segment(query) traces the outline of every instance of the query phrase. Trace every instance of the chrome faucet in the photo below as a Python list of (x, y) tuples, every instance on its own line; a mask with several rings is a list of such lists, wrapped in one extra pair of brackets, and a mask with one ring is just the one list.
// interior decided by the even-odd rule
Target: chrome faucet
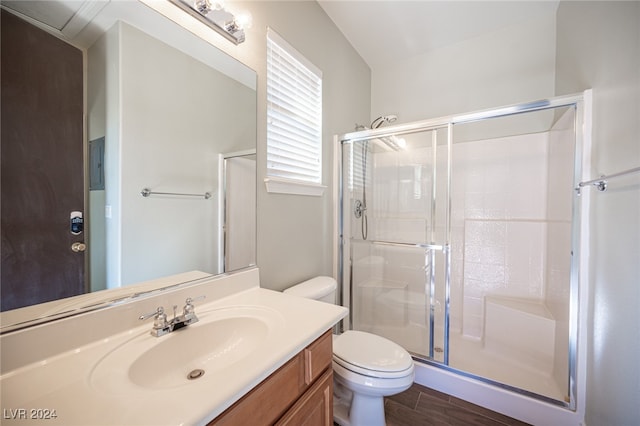
[(138, 320), (145, 320), (154, 316), (154, 323), (150, 334), (155, 337), (159, 337), (199, 321), (195, 313), (193, 302), (203, 299), (207, 296), (202, 295), (194, 299), (190, 298), (187, 298), (181, 315), (177, 315), (177, 305), (173, 305), (174, 314), (173, 319), (169, 321), (162, 306), (158, 307), (155, 312), (141, 315)]

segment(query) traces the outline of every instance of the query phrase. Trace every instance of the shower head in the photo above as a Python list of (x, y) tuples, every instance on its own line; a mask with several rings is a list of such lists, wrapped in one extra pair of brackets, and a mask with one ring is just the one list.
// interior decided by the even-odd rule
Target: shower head
[(372, 129), (376, 129), (378, 128), (386, 122), (387, 123), (392, 123), (396, 121), (398, 117), (395, 115), (389, 115), (385, 116), (381, 116), (377, 118), (371, 123), (370, 128)]

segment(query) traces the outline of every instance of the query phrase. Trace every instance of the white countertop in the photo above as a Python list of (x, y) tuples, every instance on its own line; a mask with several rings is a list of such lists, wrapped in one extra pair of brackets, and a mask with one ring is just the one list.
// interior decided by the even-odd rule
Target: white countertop
[[(347, 312), (346, 308), (295, 297), (257, 287), (253, 287), (197, 306), (195, 310), (201, 321), (176, 332), (157, 338), (149, 335), (152, 320), (139, 326), (8, 371), (0, 377), (1, 390), (2, 424), (7, 425), (30, 423), (72, 425), (174, 425), (189, 424), (204, 425), (213, 419), (344, 317)], [(205, 325), (207, 316), (223, 309), (228, 312), (235, 309), (265, 309), (274, 314), (268, 337), (250, 352), (233, 365), (207, 373), (200, 379), (176, 387), (145, 388), (132, 383), (121, 387), (101, 385), (108, 378), (96, 378), (96, 365), (114, 351), (133, 339), (147, 345), (169, 338), (175, 333), (189, 333), (190, 329)], [(113, 380), (127, 377), (128, 365), (113, 366)], [(159, 351), (160, 365), (174, 366), (170, 357), (162, 359), (164, 354)], [(56, 417), (45, 420), (36, 418), (54, 413)], [(3, 352), (12, 349), (4, 347)]]

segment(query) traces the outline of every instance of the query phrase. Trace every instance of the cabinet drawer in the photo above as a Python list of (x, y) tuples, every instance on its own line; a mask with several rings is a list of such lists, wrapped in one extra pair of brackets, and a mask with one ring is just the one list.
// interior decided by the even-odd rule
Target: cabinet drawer
[(306, 348), (304, 349), (305, 365), (305, 384), (309, 385), (319, 377), (326, 369), (331, 367), (332, 363), (332, 334), (330, 329), (323, 335)]

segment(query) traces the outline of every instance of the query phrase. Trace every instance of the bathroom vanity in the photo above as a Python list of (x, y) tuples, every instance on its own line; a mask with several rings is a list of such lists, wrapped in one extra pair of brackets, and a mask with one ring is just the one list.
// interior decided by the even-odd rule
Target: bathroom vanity
[[(0, 338), (1, 361), (2, 425), (41, 423), (45, 418), (48, 424), (162, 425), (167, 424), (225, 425), (236, 424), (300, 424), (308, 420), (311, 424), (332, 425), (332, 343), (331, 328), (347, 314), (346, 308), (304, 299), (260, 288), (258, 270), (254, 268), (232, 274), (200, 280), (192, 284), (98, 310), (3, 334)], [(152, 336), (153, 320), (140, 321), (140, 317), (162, 306), (170, 319), (175, 305), (178, 317), (187, 298), (193, 298), (198, 321), (159, 337)]]

